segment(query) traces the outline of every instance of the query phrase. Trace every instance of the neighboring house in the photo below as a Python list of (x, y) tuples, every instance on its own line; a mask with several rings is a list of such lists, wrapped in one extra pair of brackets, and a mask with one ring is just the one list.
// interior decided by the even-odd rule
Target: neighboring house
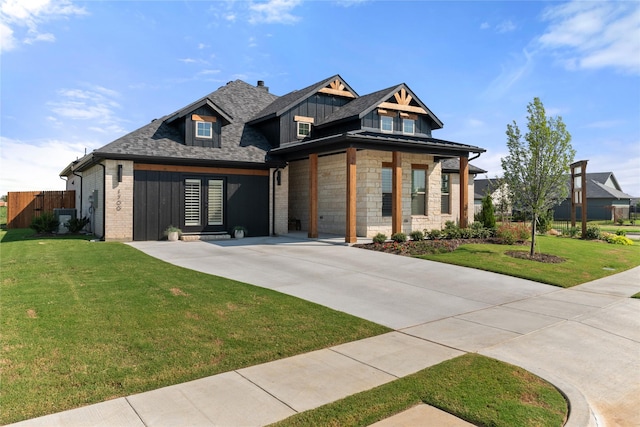
[[(355, 242), (357, 237), (442, 227), (445, 221), (452, 220), (464, 225), (473, 220), (473, 186), (474, 168), (467, 162), (486, 151), (479, 147), (433, 138), (432, 132), (444, 125), (404, 83), (360, 97), (338, 74), (322, 81), (280, 97), (270, 94), (261, 80), (255, 87), (237, 79), (185, 107), (152, 122), (69, 164), (60, 174), (67, 179), (67, 188), (76, 190), (79, 215), (91, 217), (94, 232), (106, 240), (158, 240), (168, 225), (179, 226), (187, 235), (226, 235), (237, 224), (246, 227), (250, 236), (286, 233), (292, 220), (314, 238), (319, 232), (344, 234), (346, 242)], [(443, 162), (456, 160), (457, 168), (443, 170)]]
[[(456, 158), (441, 160), (442, 175), (441, 180), (441, 214), (450, 213), (455, 205), (453, 202), (459, 200), (460, 170), (460, 160)], [(479, 174), (484, 174), (488, 172), (471, 164), (469, 164), (469, 172), (468, 193), (470, 198), (473, 198), (473, 216), (477, 213), (475, 202), (477, 187), (476, 183), (477, 181), (475, 177)]]
[(495, 215), (499, 217), (502, 216), (511, 216), (512, 212), (512, 208), (507, 190), (506, 184), (502, 183), (500, 179), (497, 178), (493, 179), (478, 179), (474, 180), (475, 189), (474, 204), (477, 214), (482, 210), (482, 200), (487, 194), (491, 197), (494, 208)]
[[(588, 220), (615, 220), (619, 218), (629, 218), (629, 208), (633, 197), (623, 192), (614, 175), (612, 172), (586, 173), (587, 217)], [(559, 205), (554, 208), (554, 219), (561, 220), (568, 220), (571, 216), (571, 199), (568, 198)], [(580, 221), (581, 215), (580, 207), (576, 207), (576, 219)], [(567, 187), (570, 188), (570, 177), (567, 177)]]

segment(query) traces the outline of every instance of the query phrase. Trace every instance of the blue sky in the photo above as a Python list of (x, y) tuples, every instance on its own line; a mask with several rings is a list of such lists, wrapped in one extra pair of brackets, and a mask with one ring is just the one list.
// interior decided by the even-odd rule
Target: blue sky
[(588, 172), (613, 171), (625, 192), (640, 197), (640, 2), (456, 1), (309, 1), (287, 0), (251, 1), (134, 1), (0, 0), (1, 95), (0, 138), (0, 192), (65, 188), (57, 174), (73, 160), (157, 118), (174, 111), (237, 78), (253, 84), (262, 79), (274, 94), (281, 95), (339, 73), (360, 95), (405, 82), (445, 125), (432, 136), (487, 148), (487, 152), (472, 163), (489, 171), (488, 177), (501, 176), (500, 158), (506, 156), (506, 125), (514, 120), (525, 133), (527, 104), (539, 96), (549, 116), (561, 116), (573, 138), (576, 160), (589, 159)]

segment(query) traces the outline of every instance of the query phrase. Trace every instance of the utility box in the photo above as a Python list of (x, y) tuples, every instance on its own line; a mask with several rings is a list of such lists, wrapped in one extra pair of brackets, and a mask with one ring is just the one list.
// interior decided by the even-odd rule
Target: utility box
[(65, 234), (69, 231), (65, 224), (69, 222), (72, 219), (76, 219), (76, 209), (54, 208), (54, 214), (59, 223), (58, 230), (58, 234)]

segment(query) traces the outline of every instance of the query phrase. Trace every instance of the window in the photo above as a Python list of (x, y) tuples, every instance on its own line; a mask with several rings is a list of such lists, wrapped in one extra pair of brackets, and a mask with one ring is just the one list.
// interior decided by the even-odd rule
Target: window
[(392, 169), (384, 167), (381, 169), (382, 185), (382, 217), (388, 217), (392, 216)]
[(196, 130), (196, 137), (199, 138), (212, 138), (212, 123), (210, 122), (197, 121), (195, 122)]
[(408, 134), (414, 134), (415, 132), (415, 120), (406, 118), (404, 118), (403, 121), (403, 133)]
[(380, 116), (381, 131), (384, 132), (393, 132), (393, 117), (387, 116)]
[(442, 174), (441, 181), (441, 214), (451, 214), (450, 205), (450, 174)]
[(223, 196), (224, 190), (223, 180), (219, 179), (210, 179), (208, 182), (208, 225), (223, 225), (223, 207), (224, 201)]
[(411, 201), (411, 215), (426, 215), (426, 169), (412, 169), (412, 178)]
[(185, 226), (197, 226), (201, 225), (201, 214), (200, 210), (201, 202), (201, 183), (200, 179), (185, 179), (185, 187), (184, 216)]
[(305, 122), (297, 122), (297, 137), (300, 138), (304, 138), (310, 135), (311, 129), (311, 123)]

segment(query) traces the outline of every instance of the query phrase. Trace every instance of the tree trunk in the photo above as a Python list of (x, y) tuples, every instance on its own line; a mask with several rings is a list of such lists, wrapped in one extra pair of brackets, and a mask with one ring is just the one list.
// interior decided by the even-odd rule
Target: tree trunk
[(534, 257), (535, 238), (536, 232), (537, 214), (533, 213), (532, 228), (531, 242), (530, 251), (530, 257)]

